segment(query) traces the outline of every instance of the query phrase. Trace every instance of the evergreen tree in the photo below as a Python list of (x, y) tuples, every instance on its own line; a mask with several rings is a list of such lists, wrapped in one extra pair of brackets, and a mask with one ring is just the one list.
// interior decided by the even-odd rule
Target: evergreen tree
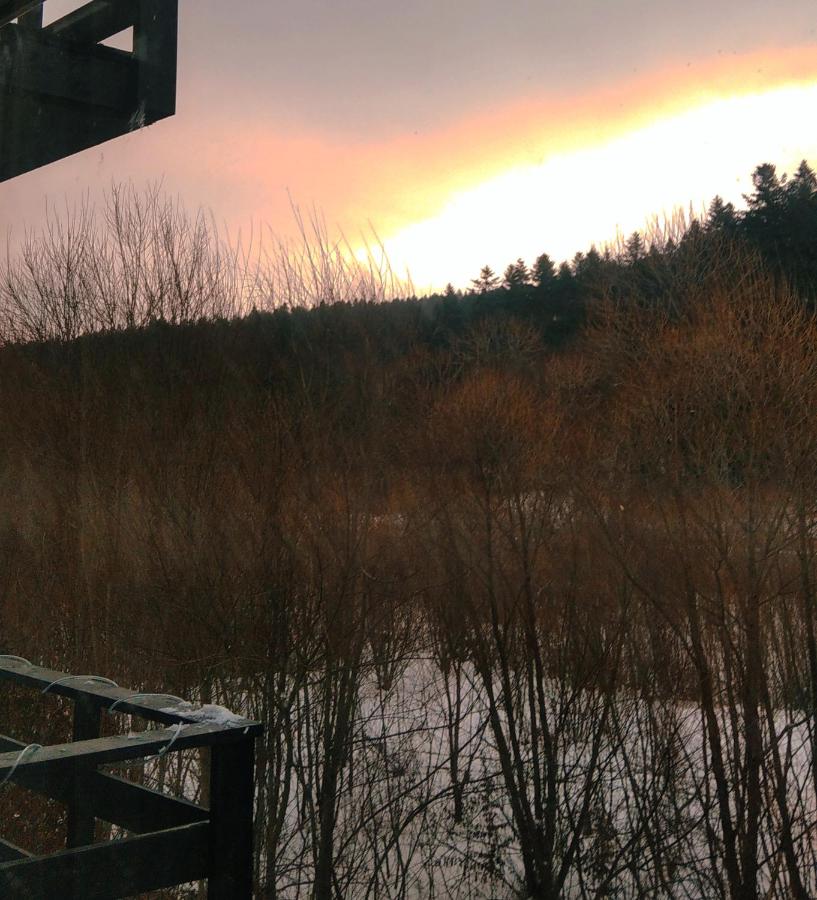
[(499, 287), (499, 279), (490, 267), (486, 265), (481, 270), (477, 279), (472, 279), (472, 284), (474, 285), (474, 289), (477, 293), (484, 294)]
[(748, 208), (743, 218), (743, 233), (760, 251), (768, 263), (789, 278), (793, 275), (791, 271), (793, 235), (791, 225), (791, 200), (786, 175), (778, 176), (774, 164), (766, 163), (757, 167), (752, 175), (753, 193), (745, 196)]
[(556, 275), (556, 269), (554, 264), (548, 254), (543, 253), (536, 259), (531, 273), (532, 279), (535, 285), (540, 288), (544, 288), (550, 286), (555, 281)]
[(805, 296), (813, 300), (817, 299), (817, 229), (817, 176), (804, 159), (786, 186), (785, 195), (784, 230), (781, 235), (781, 245), (778, 249), (787, 278)]
[(504, 272), (503, 286), (509, 290), (518, 289), (530, 283), (530, 275), (526, 265), (522, 259), (518, 258), (516, 262), (509, 265)]
[(643, 239), (639, 232), (635, 231), (627, 240), (625, 246), (625, 257), (628, 262), (635, 263), (645, 255), (645, 247)]
[(604, 263), (594, 244), (586, 254), (577, 253), (574, 259), (573, 267), (576, 278), (584, 285), (593, 285), (597, 284), (603, 272)]
[(769, 210), (782, 205), (785, 195), (785, 189), (786, 175), (781, 178), (777, 175), (775, 164), (766, 163), (758, 166), (751, 177), (754, 189), (753, 194), (743, 196), (751, 211)]
[(732, 203), (725, 203), (721, 197), (716, 195), (710, 204), (706, 222), (706, 228), (711, 231), (716, 231), (727, 234), (733, 234), (737, 228), (738, 222), (738, 217)]
[(806, 160), (803, 160), (788, 185), (786, 191), (786, 200), (797, 202), (807, 202), (815, 199), (815, 195), (817, 195), (817, 175), (808, 164)]

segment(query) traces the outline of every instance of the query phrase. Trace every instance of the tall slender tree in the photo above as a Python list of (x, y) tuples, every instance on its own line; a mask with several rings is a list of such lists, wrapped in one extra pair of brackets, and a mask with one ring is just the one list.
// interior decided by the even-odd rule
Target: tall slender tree
[(515, 262), (509, 265), (504, 272), (503, 285), (506, 289), (511, 290), (518, 289), (530, 283), (530, 274), (525, 262), (519, 257)]
[(499, 279), (489, 265), (485, 265), (480, 271), (478, 278), (472, 280), (475, 292), (483, 294), (495, 289), (499, 286)]

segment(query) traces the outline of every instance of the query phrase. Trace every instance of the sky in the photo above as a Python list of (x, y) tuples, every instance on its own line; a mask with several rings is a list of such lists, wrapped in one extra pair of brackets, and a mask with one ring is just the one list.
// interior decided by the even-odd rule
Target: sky
[[(311, 0), (181, 0), (178, 112), (173, 118), (0, 185), (0, 234), (39, 225), (46, 211), (97, 197), (114, 182), (156, 183), (191, 208), (206, 207), (232, 237), (272, 233), (285, 238), (296, 231), (292, 205), (319, 210), (331, 231), (342, 232), (354, 248), (377, 237), (398, 276), (408, 271), (417, 290), (467, 285), (485, 263), (500, 271), (519, 256), (530, 263), (543, 251), (558, 261), (632, 231), (678, 207), (698, 210), (717, 193), (737, 203), (749, 188), (752, 168), (767, 160), (790, 172), (803, 157), (817, 164), (817, 10), (814, 0), (612, 0)], [(80, 4), (74, 0), (46, 0), (47, 21)]]

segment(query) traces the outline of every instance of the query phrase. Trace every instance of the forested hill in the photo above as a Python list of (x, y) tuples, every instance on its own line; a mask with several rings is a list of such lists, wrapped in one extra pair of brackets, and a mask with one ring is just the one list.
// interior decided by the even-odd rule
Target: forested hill
[[(114, 205), (109, 237), (77, 218), (28, 244), (0, 281), (0, 649), (59, 670), (97, 672), (138, 689), (217, 702), (265, 724), (258, 755), (259, 897), (288, 893), (331, 873), (325, 896), (449, 895), (452, 884), (462, 896), (817, 897), (814, 809), (817, 795), (817, 539), (817, 314), (817, 192), (810, 168), (785, 180), (763, 165), (744, 212), (715, 200), (704, 220), (657, 242), (633, 235), (618, 254), (589, 251), (555, 270), (547, 258), (509, 266), (503, 283), (484, 270), (470, 292), (387, 301), (322, 267), (298, 270), (328, 286), (327, 303), (238, 314), (243, 275), (201, 220), (185, 220), (169, 205)], [(39, 853), (59, 828), (60, 808), (30, 805), (15, 819), (16, 794), (0, 791), (0, 817), (10, 824), (9, 840)], [(196, 760), (168, 752), (149, 786), (162, 790), (199, 782)], [(49, 707), (42, 744), (69, 740), (71, 724), (65, 705)], [(10, 697), (0, 712), (23, 735), (31, 712)]]
[[(704, 220), (693, 220), (674, 234), (645, 236), (634, 232), (616, 252), (592, 248), (557, 266), (545, 252), (529, 266), (521, 259), (509, 264), (501, 277), (485, 266), (465, 292), (449, 286), (444, 293), (384, 301), (355, 296), (307, 307), (289, 305), (238, 315), (221, 299), (219, 284), (212, 285), (194, 270), (196, 261), (188, 259), (184, 291), (198, 299), (170, 315), (147, 316), (130, 327), (83, 325), (79, 313), (86, 274), (66, 291), (57, 283), (66, 259), (50, 257), (39, 276), (55, 282), (33, 298), (12, 268), (0, 282), (0, 293), (6, 312), (5, 344), (30, 346), (26, 354), (52, 355), (65, 362), (87, 356), (90, 349), (93, 357), (144, 356), (168, 370), (204, 365), (238, 367), (258, 378), (318, 375), (341, 379), (359, 364), (387, 363), (421, 351), (462, 350), (476, 329), (503, 335), (481, 338), (485, 346), (474, 353), (512, 355), (535, 336), (540, 348), (558, 349), (575, 338), (591, 313), (605, 302), (671, 310), (694, 285), (738, 255), (759, 259), (775, 277), (788, 284), (807, 305), (817, 298), (817, 177), (805, 160), (792, 176), (780, 175), (772, 164), (759, 165), (753, 174), (753, 189), (741, 211), (715, 197)], [(107, 277), (104, 260), (92, 262), (96, 291)], [(49, 257), (44, 248), (35, 248), (31, 269)], [(177, 235), (162, 236), (169, 248)], [(76, 338), (81, 338), (73, 351), (65, 348)], [(161, 224), (181, 230), (179, 221)]]

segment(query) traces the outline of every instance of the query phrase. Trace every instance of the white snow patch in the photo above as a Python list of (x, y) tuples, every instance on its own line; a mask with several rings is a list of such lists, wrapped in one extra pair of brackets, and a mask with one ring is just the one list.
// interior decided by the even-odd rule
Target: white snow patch
[(170, 707), (161, 708), (160, 712), (173, 715), (179, 715), (192, 722), (229, 727), (246, 724), (246, 720), (225, 707), (214, 704), (205, 704), (201, 706), (193, 706), (189, 701)]

